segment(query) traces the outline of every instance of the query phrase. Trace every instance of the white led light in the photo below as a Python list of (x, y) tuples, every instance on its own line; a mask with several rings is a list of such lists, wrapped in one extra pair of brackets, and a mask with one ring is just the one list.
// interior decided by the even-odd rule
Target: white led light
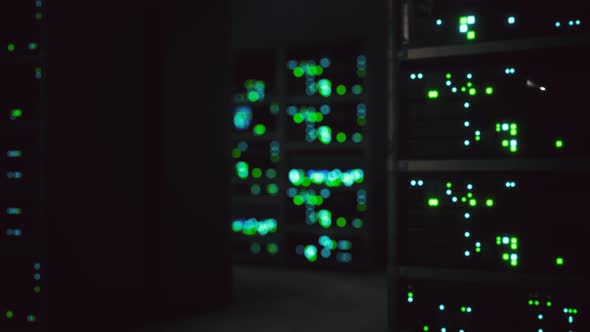
[(423, 185), (423, 181), (421, 180), (418, 181), (418, 186), (422, 186)]
[(507, 123), (503, 123), (505, 124), (502, 124), (502, 130), (507, 131), (509, 130), (509, 125)]
[(469, 140), (465, 140), (464, 143), (465, 146), (469, 146), (470, 145), (470, 141)]
[(456, 87), (453, 87), (452, 90), (453, 93), (456, 93), (458, 91)]
[(470, 237), (470, 232), (465, 232), (464, 235), (467, 239), (468, 238)]
[(502, 239), (502, 243), (505, 244), (509, 244), (509, 238), (507, 237), (503, 237)]
[(449, 80), (447, 80), (446, 83), (447, 86), (451, 86), (452, 84), (453, 83)]
[(469, 108), (470, 107), (470, 103), (469, 102), (465, 102), (464, 104), (464, 108)]
[(447, 195), (451, 195), (452, 194), (452, 190), (450, 189), (449, 188), (446, 192)]
[(475, 24), (476, 21), (475, 16), (471, 15), (467, 17), (467, 24), (471, 24), (469, 25)]
[(460, 24), (459, 31), (462, 33), (466, 33), (468, 30), (468, 26), (464, 24), (462, 24), (461, 26)]
[(468, 257), (470, 256), (470, 252), (469, 251), (465, 251), (464, 254), (467, 258)]
[(469, 214), (471, 213), (466, 212), (464, 215), (464, 217), (465, 219), (469, 219), (471, 215)]
[(475, 135), (478, 136), (482, 135), (481, 134), (479, 130), (477, 131), (475, 131)]
[(416, 79), (416, 75), (412, 73), (410, 76), (410, 77), (412, 80)]
[(452, 200), (452, 202), (456, 203), (458, 201), (457, 197), (453, 197)]
[(418, 79), (422, 79), (423, 77), (423, 75), (424, 74), (420, 73), (417, 75)]
[(473, 189), (473, 185), (472, 184), (468, 184), (467, 187), (468, 190), (472, 190)]
[(518, 260), (518, 255), (516, 254), (511, 254), (510, 258), (513, 262), (514, 261)]
[(410, 184), (412, 185), (410, 186), (415, 186), (416, 185), (416, 181), (415, 180), (411, 180)]
[(469, 127), (470, 126), (470, 122), (469, 121), (465, 121), (464, 124), (465, 127)]
[(473, 75), (470, 73), (469, 73), (466, 75), (467, 79), (472, 79)]
[(515, 140), (510, 140), (510, 146), (517, 146), (517, 141)]
[(541, 314), (539, 314), (538, 317), (539, 320), (542, 320), (543, 319), (543, 315)]

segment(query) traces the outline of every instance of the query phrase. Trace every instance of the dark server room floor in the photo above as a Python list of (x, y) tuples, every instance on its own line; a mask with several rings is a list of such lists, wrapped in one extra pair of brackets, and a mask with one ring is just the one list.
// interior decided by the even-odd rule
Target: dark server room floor
[(205, 316), (187, 319), (169, 324), (149, 327), (137, 332), (191, 332), (195, 331), (204, 332), (330, 332), (385, 332), (387, 324), (387, 295), (386, 278), (384, 273), (354, 273), (348, 274), (324, 271), (303, 271), (274, 268), (235, 267), (234, 272), (234, 302), (229, 311), (209, 314)]

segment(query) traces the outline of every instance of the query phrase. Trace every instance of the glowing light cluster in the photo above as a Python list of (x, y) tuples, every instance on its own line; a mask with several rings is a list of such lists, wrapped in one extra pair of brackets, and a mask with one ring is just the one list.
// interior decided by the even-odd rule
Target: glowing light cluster
[[(563, 24), (562, 23), (561, 21), (556, 21), (553, 25), (557, 28), (561, 28), (562, 26), (566, 26), (571, 28), (573, 27), (577, 27), (582, 25), (582, 21), (579, 19), (572, 19), (568, 20), (565, 20)], [(566, 21), (567, 23), (567, 24), (565, 23)]]
[(474, 26), (476, 22), (476, 18), (473, 14), (468, 16), (461, 16), (459, 19), (459, 31), (461, 34), (465, 34), (467, 40), (471, 41), (476, 39), (476, 31), (472, 30), (473, 24)]
[(246, 80), (244, 83), (244, 87), (246, 90), (246, 95), (249, 102), (256, 102), (263, 101), (265, 97), (265, 89), (266, 85), (264, 81), (258, 80)]
[(519, 241), (518, 237), (505, 235), (500, 235), (496, 237), (496, 244), (501, 250), (501, 259), (507, 264), (512, 267), (517, 267), (519, 263), (519, 258), (520, 256), (518, 251), (519, 247)]
[(342, 263), (351, 263), (352, 261), (352, 242), (348, 240), (335, 240), (325, 234), (319, 237), (317, 244), (298, 245), (296, 248), (296, 255), (303, 255), (307, 260), (307, 261), (312, 263), (317, 261), (318, 259), (327, 260), (334, 257), (337, 262)]
[(339, 169), (329, 170), (316, 170), (312, 169), (305, 171), (302, 169), (291, 169), (289, 172), (288, 177), (291, 184), (295, 186), (303, 186), (307, 187), (313, 184), (318, 185), (325, 185), (329, 187), (338, 187), (342, 186), (349, 187), (355, 184), (363, 183), (364, 179), (364, 171), (361, 169), (352, 169), (343, 171)]
[[(287, 109), (287, 114), (292, 117), (292, 119), (295, 124), (305, 124), (306, 135), (305, 140), (310, 143), (316, 141), (316, 140), (323, 144), (329, 144), (333, 143), (334, 139), (339, 143), (345, 143), (348, 138), (347, 134), (344, 132), (334, 132), (331, 126), (323, 125), (319, 125), (324, 121), (326, 116), (331, 113), (331, 109), (330, 105), (323, 105), (319, 107), (319, 111), (315, 106), (303, 106), (299, 107), (291, 105)], [(366, 106), (363, 102), (357, 105), (357, 117), (356, 121), (357, 125), (361, 127), (366, 124)], [(363, 135), (359, 132), (350, 133), (353, 143), (361, 143), (363, 140)]]
[(518, 124), (514, 122), (511, 123), (505, 122), (503, 123), (496, 123), (496, 131), (502, 137), (501, 144), (502, 148), (506, 149), (512, 153), (516, 153), (518, 150)]
[(232, 222), (232, 231), (235, 233), (241, 233), (247, 236), (264, 236), (270, 233), (275, 233), (277, 230), (277, 226), (278, 224), (276, 219), (270, 218), (259, 220), (255, 218), (249, 218), (247, 219), (237, 219)]

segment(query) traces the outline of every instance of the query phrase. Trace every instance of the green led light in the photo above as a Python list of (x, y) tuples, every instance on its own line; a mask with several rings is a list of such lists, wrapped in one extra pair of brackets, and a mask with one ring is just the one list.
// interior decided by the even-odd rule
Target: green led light
[(259, 93), (255, 91), (251, 91), (247, 93), (247, 97), (250, 102), (255, 102), (259, 101), (260, 97)]
[(493, 88), (491, 87), (486, 87), (485, 93), (488, 95), (492, 95), (493, 93)]
[(467, 16), (461, 16), (459, 19), (459, 23), (462, 25), (466, 25), (467, 23)]
[(439, 206), (439, 199), (437, 198), (429, 198), (428, 201), (428, 205), (431, 207), (435, 207)]
[(338, 218), (337, 218), (336, 222), (337, 226), (342, 228), (345, 227), (347, 222), (345, 218), (344, 217), (340, 217)]
[(518, 248), (518, 244), (514, 243), (513, 242), (510, 246), (511, 250), (517, 250)]
[(463, 203), (467, 202), (467, 198), (466, 197), (462, 197), (461, 200)]
[(528, 303), (529, 306), (532, 306), (534, 304), (533, 300), (529, 300)]
[(269, 243), (266, 248), (268, 253), (272, 255), (276, 255), (278, 253), (279, 249), (277, 244), (273, 243)]
[(471, 88), (473, 86), (472, 82), (468, 82), (467, 85), (468, 88)]
[(514, 260), (511, 260), (510, 263), (510, 265), (514, 267), (517, 266), (518, 266), (518, 261)]
[(241, 153), (242, 153), (240, 149), (236, 148), (235, 148), (233, 149), (232, 150), (232, 157), (236, 159), (241, 157)]
[(357, 84), (352, 87), (352, 90), (353, 94), (357, 95), (361, 95), (363, 93), (363, 89), (362, 86)]
[(478, 247), (474, 250), (478, 253), (482, 252), (481, 251), (481, 248), (479, 247)]
[(8, 51), (10, 52), (14, 52), (15, 50), (15, 45), (13, 43), (9, 43), (7, 47)]
[(451, 182), (447, 182), (446, 184), (446, 188), (450, 188), (449, 189), (452, 187), (452, 183)]
[(317, 259), (317, 249), (315, 246), (309, 245), (304, 248), (304, 255), (309, 262), (315, 262)]
[(559, 149), (563, 148), (564, 144), (563, 140), (559, 139), (555, 141), (555, 146), (558, 150)]
[(346, 93), (346, 87), (343, 85), (338, 85), (336, 89), (337, 94), (340, 95), (345, 95)]
[(270, 179), (274, 179), (277, 175), (277, 171), (276, 170), (271, 168), (272, 169), (267, 169), (266, 172), (266, 177)]
[(300, 67), (295, 67), (293, 70), (293, 75), (298, 78), (302, 77), (304, 74), (304, 70)]
[(252, 243), (250, 247), (250, 251), (254, 254), (258, 254), (260, 253), (262, 248), (261, 247), (259, 243)]
[(428, 98), (431, 99), (435, 99), (439, 97), (439, 93), (438, 90), (432, 90), (428, 91)]
[(279, 189), (278, 188), (277, 184), (271, 183), (272, 184), (268, 184), (266, 190), (267, 188), (267, 192), (271, 195), (275, 195), (277, 194)]
[(367, 205), (365, 204), (357, 204), (357, 211), (361, 212), (365, 212), (367, 209)]
[(430, 330), (429, 326), (425, 325), (423, 328), (423, 330), (424, 332), (428, 332)]
[(473, 207), (475, 207), (477, 204), (477, 200), (475, 199), (470, 199), (469, 201), (469, 205)]
[(362, 228), (363, 224), (363, 220), (358, 218), (357, 218), (353, 220), (352, 223), (353, 228), (358, 229)]
[(537, 300), (535, 300), (534, 303), (535, 306), (539, 306), (540, 304), (541, 303)]
[(250, 189), (251, 193), (254, 195), (259, 195), (261, 193), (261, 189), (260, 185), (257, 184), (253, 184)]
[(476, 38), (476, 32), (474, 31), (468, 31), (467, 34), (467, 40), (475, 40)]
[(517, 136), (517, 130), (515, 129), (511, 129), (510, 131), (510, 135), (513, 136)]
[(11, 118), (14, 119), (21, 117), (22, 117), (23, 113), (24, 112), (20, 109), (13, 109), (11, 112)]
[(357, 123), (359, 126), (363, 126), (365, 125), (367, 121), (366, 118), (362, 117), (358, 117), (357, 119)]
[(34, 292), (38, 294), (39, 293), (41, 292), (41, 287), (37, 285), (38, 286), (34, 286), (33, 291), (34, 289)]
[(330, 80), (326, 79), (322, 79), (317, 83), (319, 92), (323, 97), (329, 97), (332, 93), (332, 83)]
[(466, 307), (462, 306), (460, 309), (461, 312), (466, 312), (467, 311)]
[(503, 253), (502, 255), (502, 259), (505, 261), (508, 261), (510, 257), (511, 256), (507, 253)]
[(546, 304), (547, 307), (551, 307), (552, 306), (552, 302), (551, 301), (547, 301)]
[(461, 86), (461, 90), (462, 92), (466, 92), (467, 90), (467, 89), (464, 85), (462, 88)]
[(260, 178), (262, 175), (262, 170), (259, 168), (254, 168), (251, 173), (253, 178)]
[(322, 126), (318, 128), (318, 138), (320, 142), (324, 144), (328, 144), (331, 143), (332, 139), (332, 131), (330, 127), (326, 126)]
[(494, 202), (493, 199), (487, 199), (486, 202), (486, 206), (488, 207), (492, 207), (494, 206)]
[(474, 88), (470, 88), (469, 91), (469, 95), (473, 96), (477, 94), (477, 90)]
[(305, 118), (304, 118), (303, 114), (299, 113), (295, 113), (297, 114), (293, 115), (293, 121), (298, 124), (302, 123), (303, 122)]
[(557, 257), (555, 263), (557, 264), (555, 265), (562, 266), (564, 265), (564, 258), (562, 257)]
[(342, 132), (339, 132), (336, 136), (336, 138), (337, 142), (342, 143), (344, 143), (346, 140), (346, 134)]
[(451, 79), (452, 77), (451, 73), (446, 73), (446, 77), (447, 79)]
[(298, 195), (297, 195), (293, 197), (293, 203), (297, 206), (301, 206), (304, 202), (304, 200), (302, 196)]
[(408, 292), (408, 297), (414, 297), (414, 293), (412, 292)]
[(502, 140), (502, 146), (504, 147), (508, 147), (509, 145), (509, 141), (507, 140)]
[(266, 133), (266, 129), (265, 125), (261, 124), (256, 124), (258, 125), (255, 125), (253, 130), (255, 135), (260, 136), (265, 134)]

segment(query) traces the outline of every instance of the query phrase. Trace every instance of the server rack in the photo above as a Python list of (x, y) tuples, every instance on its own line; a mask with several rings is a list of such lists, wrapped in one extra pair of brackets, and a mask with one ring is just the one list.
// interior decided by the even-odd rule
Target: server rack
[(0, 289), (0, 331), (36, 331), (46, 329), (46, 313), (47, 229), (45, 198), (45, 148), (47, 97), (47, 88), (44, 75), (47, 63), (46, 0), (7, 1), (0, 4), (0, 77), (2, 90), (0, 94), (0, 147), (1, 151), (0, 210), (0, 270), (2, 275)]
[(584, 214), (584, 191), (590, 180), (588, 133), (583, 128), (584, 80), (590, 73), (590, 68), (586, 63), (590, 39), (585, 25), (589, 15), (577, 2), (567, 1), (540, 9), (531, 2), (455, 1), (407, 1), (390, 1), (390, 119), (389, 123), (390, 253), (388, 276), (390, 283), (390, 327), (392, 331), (587, 331), (588, 282), (584, 264), (585, 223), (580, 220)]
[(379, 226), (371, 224), (379, 209), (370, 203), (373, 192), (371, 177), (373, 152), (370, 132), (378, 131), (377, 116), (372, 117), (373, 101), (369, 98), (370, 86), (368, 78), (371, 66), (366, 42), (331, 43), (261, 50), (243, 50), (236, 53), (234, 67), (233, 151), (234, 165), (232, 183), (232, 224), (235, 260), (242, 263), (255, 263), (297, 266), (328, 266), (334, 268), (366, 268), (375, 265), (373, 237)]

